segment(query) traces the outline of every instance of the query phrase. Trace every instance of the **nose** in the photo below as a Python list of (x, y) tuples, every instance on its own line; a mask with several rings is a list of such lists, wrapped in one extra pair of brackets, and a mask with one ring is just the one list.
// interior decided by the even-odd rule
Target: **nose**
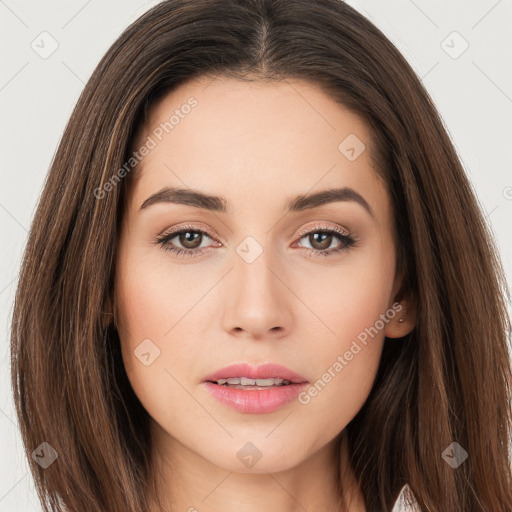
[(235, 252), (233, 256), (233, 268), (226, 277), (223, 284), (224, 290), (224, 305), (222, 318), (223, 328), (232, 335), (241, 338), (265, 339), (269, 338), (276, 339), (286, 336), (292, 328), (294, 302), (295, 298), (287, 283), (287, 276), (282, 264), (271, 253), (271, 249), (264, 249), (253, 262), (250, 258), (246, 258), (243, 252)]

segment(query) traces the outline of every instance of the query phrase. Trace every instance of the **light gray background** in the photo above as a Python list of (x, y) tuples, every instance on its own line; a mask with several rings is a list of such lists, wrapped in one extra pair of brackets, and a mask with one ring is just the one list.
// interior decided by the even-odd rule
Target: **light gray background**
[[(0, 326), (0, 512), (41, 511), (24, 457), (11, 397), (9, 362), (9, 327), (20, 262), (28, 230), (46, 173), (72, 109), (85, 83), (103, 54), (125, 27), (158, 1), (135, 0), (51, 0), (0, 0), (0, 109), (1, 114), (0, 133)], [(509, 226), (512, 213), (512, 0), (386, 0), (353, 0), (348, 2), (379, 26), (403, 53), (421, 78), (437, 105), (494, 231), (509, 280), (512, 273), (512, 231)], [(43, 55), (57, 43), (59, 47), (49, 56)]]

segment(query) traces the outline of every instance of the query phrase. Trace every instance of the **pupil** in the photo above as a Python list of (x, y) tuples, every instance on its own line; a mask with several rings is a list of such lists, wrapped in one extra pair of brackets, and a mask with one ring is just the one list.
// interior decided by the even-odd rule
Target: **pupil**
[(180, 243), (185, 247), (191, 249), (193, 249), (199, 246), (201, 241), (201, 234), (196, 232), (185, 232), (180, 235)]
[[(310, 237), (310, 243), (314, 248), (316, 243), (317, 245), (319, 250), (327, 249), (330, 245), (331, 243), (332, 235), (328, 233), (313, 233)], [(311, 237), (313, 238), (312, 239), (314, 243), (311, 242)], [(320, 241), (317, 239), (321, 239)]]

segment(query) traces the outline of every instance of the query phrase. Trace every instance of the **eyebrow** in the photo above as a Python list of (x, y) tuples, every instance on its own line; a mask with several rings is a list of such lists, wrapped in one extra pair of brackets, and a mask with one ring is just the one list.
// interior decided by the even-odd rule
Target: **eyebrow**
[[(161, 203), (170, 203), (187, 205), (215, 212), (228, 213), (228, 203), (226, 199), (220, 196), (209, 195), (199, 191), (191, 189), (186, 189), (175, 187), (165, 187), (147, 198), (142, 204), (140, 210), (145, 209), (154, 204)], [(350, 187), (344, 187), (340, 188), (332, 188), (312, 194), (300, 195), (285, 204), (287, 213), (300, 212), (318, 207), (334, 202), (347, 201), (351, 201), (359, 204), (368, 212), (371, 217), (375, 218), (374, 212), (369, 204), (360, 194)]]

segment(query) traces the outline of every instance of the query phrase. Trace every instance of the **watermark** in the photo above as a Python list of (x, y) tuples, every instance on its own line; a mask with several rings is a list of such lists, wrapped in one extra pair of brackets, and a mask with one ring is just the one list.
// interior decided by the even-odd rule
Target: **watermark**
[(251, 236), (247, 236), (237, 247), (236, 250), (237, 253), (246, 263), (251, 264), (264, 252), (262, 247), (255, 238)]
[(349, 161), (353, 162), (365, 151), (366, 147), (365, 145), (358, 136), (354, 134), (350, 134), (339, 144), (338, 149)]
[(170, 133), (192, 110), (198, 103), (194, 97), (190, 97), (185, 104), (175, 110), (168, 120), (159, 124), (146, 139), (146, 141), (135, 151), (132, 154), (122, 166), (100, 187), (94, 188), (94, 196), (98, 199), (102, 199), (127, 175), (153, 150), (165, 135)]
[(32, 453), (32, 459), (38, 463), (43, 469), (47, 469), (58, 457), (58, 453), (51, 445), (46, 442), (42, 442)]
[(144, 366), (149, 366), (159, 357), (161, 353), (160, 349), (152, 340), (148, 339), (144, 339), (134, 350), (134, 354)]
[(42, 31), (31, 43), (31, 49), (38, 54), (40, 58), (46, 60), (58, 49), (59, 45), (58, 41), (49, 33), (46, 31)]
[(378, 320), (376, 320), (373, 326), (366, 328), (358, 334), (357, 339), (352, 341), (350, 348), (341, 355), (338, 355), (335, 361), (319, 379), (306, 390), (301, 392), (298, 397), (298, 401), (305, 406), (311, 401), (311, 398), (317, 396), (326, 386), (334, 378), (346, 367), (349, 363), (368, 343), (368, 337), (374, 338), (396, 315), (404, 307), (399, 303), (395, 303), (386, 312), (380, 315)]
[(503, 195), (506, 200), (512, 200), (512, 186), (508, 186), (503, 189)]
[(457, 31), (452, 31), (441, 43), (441, 47), (453, 60), (457, 59), (469, 48), (469, 44), (467, 40)]
[(251, 468), (262, 458), (262, 453), (252, 442), (248, 442), (237, 452), (237, 456), (239, 459), (246, 467)]
[(441, 455), (444, 460), (448, 464), (454, 469), (458, 468), (468, 457), (468, 453), (461, 445), (456, 442), (452, 442), (442, 453)]

